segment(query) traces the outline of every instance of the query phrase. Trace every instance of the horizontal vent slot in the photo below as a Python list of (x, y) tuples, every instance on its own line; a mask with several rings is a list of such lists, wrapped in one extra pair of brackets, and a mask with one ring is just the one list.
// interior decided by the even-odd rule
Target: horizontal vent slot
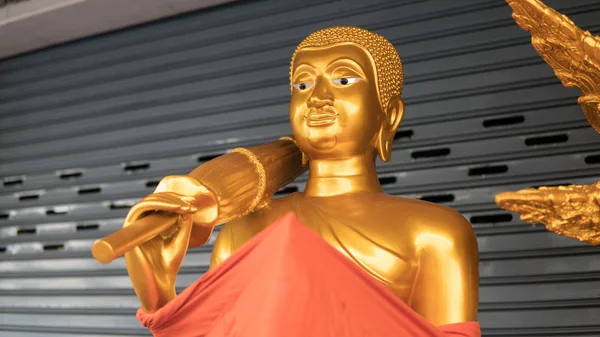
[(51, 244), (47, 245), (44, 245), (43, 248), (44, 251), (60, 251), (64, 250), (64, 245), (62, 244)]
[(3, 182), (3, 186), (8, 187), (16, 187), (22, 185), (24, 181), (23, 178), (5, 178)]
[(528, 146), (532, 146), (547, 145), (553, 144), (564, 143), (568, 141), (568, 135), (564, 134), (559, 135), (545, 136), (539, 137), (535, 137), (529, 138), (525, 140), (525, 144)]
[(124, 164), (124, 171), (128, 173), (143, 171), (150, 169), (150, 163), (146, 162), (142, 163), (130, 163)]
[(414, 159), (428, 158), (443, 157), (448, 156), (451, 152), (452, 151), (448, 148), (442, 148), (438, 149), (433, 149), (418, 151), (411, 153), (411, 157)]
[(83, 225), (83, 224), (81, 225), (77, 225), (76, 228), (77, 231), (82, 231), (97, 230), (99, 229), (99, 225), (97, 224), (87, 224)]
[(452, 194), (443, 194), (439, 195), (433, 195), (423, 196), (419, 198), (421, 200), (430, 202), (435, 203), (447, 203), (452, 202), (455, 200), (455, 196)]
[(79, 178), (83, 176), (83, 172), (79, 171), (62, 171), (64, 172), (60, 172), (59, 175), (60, 179), (64, 180), (75, 179)]
[(409, 129), (410, 130), (400, 130), (396, 132), (394, 136), (394, 140), (397, 140), (407, 138), (412, 138), (414, 135), (414, 131)]
[(469, 169), (468, 174), (470, 176), (480, 176), (487, 175), (500, 174), (508, 172), (508, 166), (506, 165), (499, 165), (495, 166), (487, 166), (471, 168)]
[(600, 154), (596, 155), (592, 155), (585, 157), (585, 163), (591, 165), (596, 164), (600, 164)]
[(489, 224), (498, 223), (509, 222), (513, 220), (513, 216), (511, 214), (505, 213), (501, 213), (503, 214), (498, 214), (484, 215), (472, 216), (469, 221), (473, 224)]
[(40, 196), (37, 194), (33, 194), (29, 195), (23, 195), (19, 196), (19, 201), (29, 201), (38, 200)]
[(157, 187), (160, 182), (160, 180), (149, 180), (151, 181), (147, 181), (145, 185), (148, 188), (153, 188)]
[(78, 190), (78, 194), (82, 195), (93, 194), (101, 193), (102, 189), (99, 187), (87, 187), (85, 188), (81, 188)]
[(36, 234), (36, 228), (21, 228), (23, 229), (18, 229), (17, 234), (18, 235), (29, 235)]
[(512, 117), (507, 117), (499, 118), (484, 120), (482, 125), (486, 128), (490, 128), (506, 126), (518, 124), (523, 123), (526, 119), (522, 116), (510, 116)]
[(393, 184), (397, 182), (397, 178), (393, 176), (388, 176), (390, 177), (381, 177), (378, 179), (380, 184), (380, 185), (385, 186), (383, 185), (388, 185)]

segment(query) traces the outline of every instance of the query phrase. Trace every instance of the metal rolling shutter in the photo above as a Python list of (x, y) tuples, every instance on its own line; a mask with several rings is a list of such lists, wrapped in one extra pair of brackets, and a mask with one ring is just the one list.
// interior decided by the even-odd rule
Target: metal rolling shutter
[[(169, 174), (184, 174), (203, 161), (234, 147), (263, 143), (290, 132), (287, 117), (289, 59), (296, 44), (310, 32), (332, 25), (356, 25), (381, 33), (397, 46), (406, 69), (406, 117), (398, 133), (391, 162), (379, 166), (381, 181), (389, 193), (421, 198), (454, 207), (470, 219), (478, 235), (481, 254), (481, 301), (479, 318), (486, 336), (600, 336), (600, 250), (523, 223), (514, 215), (496, 208), (492, 198), (498, 192), (545, 184), (592, 183), (600, 176), (600, 137), (589, 127), (576, 100), (578, 92), (564, 88), (530, 45), (530, 36), (516, 26), (503, 0), (423, 1), (376, 0), (372, 1), (245, 1), (76, 42), (0, 62), (0, 224), (0, 336), (147, 336), (134, 316), (138, 304), (121, 259), (105, 267), (92, 259), (88, 250), (93, 240), (119, 228), (130, 204), (152, 191), (158, 179)], [(547, 4), (561, 11), (585, 29), (599, 32), (600, 3), (596, 0), (546, 0)], [(207, 267), (211, 246), (190, 250), (177, 281), (180, 289), (197, 279)], [(303, 190), (304, 177), (283, 191)]]

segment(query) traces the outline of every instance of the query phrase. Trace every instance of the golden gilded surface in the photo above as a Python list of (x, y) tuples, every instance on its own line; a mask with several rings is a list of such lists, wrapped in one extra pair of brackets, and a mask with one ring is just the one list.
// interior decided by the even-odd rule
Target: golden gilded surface
[(498, 195), (496, 199), (499, 206), (510, 211), (521, 213), (521, 219), (533, 224), (544, 223), (549, 230), (558, 234), (575, 238), (592, 245), (600, 244), (600, 182), (592, 185), (577, 185), (553, 187), (545, 187), (526, 189), (516, 192), (506, 192)]
[[(561, 82), (567, 87), (577, 87), (582, 93), (578, 100), (590, 124), (596, 131), (600, 132), (600, 38), (580, 29), (567, 17), (550, 8), (538, 0), (506, 0), (513, 10), (513, 18), (521, 28), (530, 32), (532, 36), (532, 44), (545, 61), (550, 65)], [(496, 196), (496, 202), (501, 208), (521, 214), (521, 219), (530, 223), (543, 223), (548, 230), (564, 236), (575, 238), (592, 245), (597, 245), (600, 241), (600, 182), (589, 186), (578, 185), (555, 187), (542, 187), (538, 189), (527, 189), (516, 192), (505, 192)]]
[(540, 0), (506, 0), (513, 10), (512, 17), (521, 28), (532, 33), (532, 44), (541, 56), (553, 69), (558, 79), (567, 87), (575, 87), (581, 90), (582, 94), (577, 101), (582, 107), (589, 122), (600, 133), (600, 37), (594, 36), (578, 27), (567, 17), (547, 6)]
[[(479, 282), (477, 241), (471, 226), (463, 216), (450, 208), (421, 201), (386, 195), (380, 186), (376, 172), (375, 160), (378, 154), (383, 160), (389, 160), (394, 135), (404, 114), (404, 104), (400, 94), (402, 88), (400, 59), (392, 45), (379, 35), (354, 28), (345, 27), (324, 30), (311, 35), (295, 52), (290, 73), (292, 92), (289, 114), (294, 137), (224, 155), (200, 166), (186, 177), (165, 177), (155, 192), (134, 206), (127, 218), (125, 226), (164, 226), (165, 219), (152, 212), (166, 213), (178, 218), (175, 227), (149, 241), (135, 243), (136, 248), (125, 253), (128, 271), (137, 294), (145, 310), (154, 311), (175, 297), (175, 279), (187, 247), (205, 243), (215, 225), (225, 223), (214, 245), (211, 267), (218, 265), (264, 228), (288, 212), (295, 212), (299, 220), (317, 233), (327, 242), (388, 288), (430, 322), (438, 325), (476, 320)], [(299, 175), (308, 165), (309, 175), (305, 191), (273, 199), (272, 194)], [(122, 238), (131, 246), (136, 236)], [(260, 193), (264, 175), (265, 192)], [(195, 217), (206, 210), (204, 217)], [(252, 212), (242, 217), (250, 207)]]
[(306, 48), (327, 46), (342, 43), (351, 43), (362, 47), (368, 50), (375, 64), (376, 74), (377, 81), (381, 106), (385, 107), (391, 97), (400, 96), (403, 88), (403, 70), (400, 58), (394, 46), (386, 39), (382, 36), (357, 27), (345, 26), (327, 28), (314, 32), (302, 41), (298, 46), (292, 57), (290, 71), (290, 88), (293, 93), (293, 82), (292, 78), (295, 57), (298, 51)]

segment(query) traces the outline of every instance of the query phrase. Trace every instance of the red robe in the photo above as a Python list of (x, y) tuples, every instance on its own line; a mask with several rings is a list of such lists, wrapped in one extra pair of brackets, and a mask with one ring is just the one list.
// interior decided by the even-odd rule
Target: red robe
[(257, 235), (234, 254), (217, 267), (209, 271), (175, 298), (155, 313), (149, 313), (140, 308), (136, 317), (157, 337), (302, 337), (308, 336), (315, 337), (481, 337), (480, 328), (478, 322), (468, 322), (435, 327), (415, 312), (384, 286), (302, 224), (290, 213)]

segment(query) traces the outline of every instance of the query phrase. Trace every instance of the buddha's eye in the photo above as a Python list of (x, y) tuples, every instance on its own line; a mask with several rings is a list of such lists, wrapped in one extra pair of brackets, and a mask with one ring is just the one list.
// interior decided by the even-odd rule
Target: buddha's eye
[(308, 88), (313, 85), (313, 82), (301, 82), (303, 83), (293, 84), (293, 85), (296, 89), (303, 90), (307, 89)]
[(333, 82), (334, 83), (342, 85), (347, 85), (352, 84), (356, 82), (361, 80), (361, 78), (357, 77), (350, 77), (346, 78), (342, 78), (334, 79)]

